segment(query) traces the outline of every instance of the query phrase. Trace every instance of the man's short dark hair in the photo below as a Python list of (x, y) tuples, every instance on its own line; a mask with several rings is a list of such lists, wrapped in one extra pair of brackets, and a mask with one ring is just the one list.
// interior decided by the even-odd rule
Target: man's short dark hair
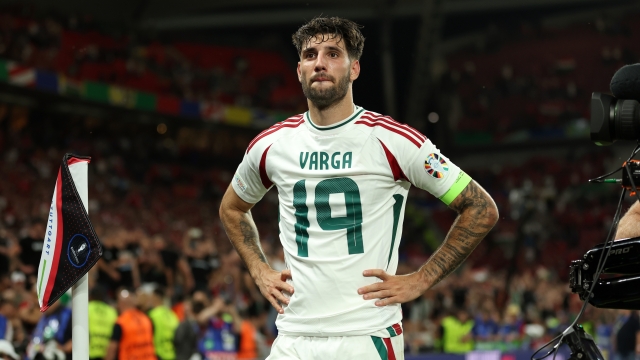
[(345, 47), (351, 60), (359, 60), (362, 54), (365, 39), (359, 29), (363, 27), (350, 20), (337, 17), (318, 17), (313, 19), (301, 27), (292, 35), (292, 40), (300, 56), (304, 45), (316, 36), (323, 36), (319, 40), (324, 41), (336, 38), (337, 42), (344, 41)]

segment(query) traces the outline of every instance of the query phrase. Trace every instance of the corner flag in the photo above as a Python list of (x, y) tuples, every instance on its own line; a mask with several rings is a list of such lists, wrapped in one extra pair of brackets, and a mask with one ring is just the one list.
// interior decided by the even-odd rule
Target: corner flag
[(38, 270), (37, 293), (41, 312), (45, 311), (63, 294), (93, 267), (102, 255), (102, 249), (101, 244), (90, 222), (87, 211), (79, 194), (86, 194), (88, 186), (87, 175), (87, 168), (91, 157), (87, 157), (65, 154), (58, 175), (48, 218), (42, 253)]

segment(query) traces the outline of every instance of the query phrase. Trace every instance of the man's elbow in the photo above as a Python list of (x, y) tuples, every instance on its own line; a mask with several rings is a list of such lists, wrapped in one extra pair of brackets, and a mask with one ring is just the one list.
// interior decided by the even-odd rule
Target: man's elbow
[(490, 206), (488, 207), (487, 212), (487, 217), (486, 215), (487, 222), (491, 227), (495, 226), (499, 219), (499, 211), (495, 203), (492, 201)]
[(219, 217), (222, 221), (224, 221), (223, 219), (225, 218), (226, 214), (224, 200), (224, 198), (220, 205), (218, 213)]
[(473, 218), (476, 223), (480, 224), (488, 230), (492, 229), (499, 220), (499, 211), (496, 205), (491, 198), (484, 202), (480, 205), (472, 206), (462, 213), (460, 214)]
[(231, 202), (227, 197), (227, 195), (224, 196), (222, 200), (219, 209), (218, 214), (221, 221), (225, 224), (229, 221), (228, 220), (234, 211), (235, 210), (236, 210)]

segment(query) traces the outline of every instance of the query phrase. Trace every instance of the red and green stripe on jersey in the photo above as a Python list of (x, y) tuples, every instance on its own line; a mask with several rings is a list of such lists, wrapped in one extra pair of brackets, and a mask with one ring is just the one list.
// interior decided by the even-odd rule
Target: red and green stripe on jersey
[(395, 133), (404, 137), (419, 148), (423, 145), (427, 138), (417, 130), (408, 125), (397, 122), (393, 118), (375, 113), (376, 112), (365, 111), (364, 114), (354, 123), (372, 127), (380, 127)]
[[(250, 143), (247, 148), (246, 153), (248, 154), (251, 149), (262, 139), (267, 136), (272, 134), (284, 128), (296, 128), (301, 125), (304, 121), (302, 113), (300, 114), (278, 123), (263, 131), (254, 138)], [(263, 185), (268, 190), (273, 184), (268, 177), (266, 170), (266, 157), (271, 145), (270, 145), (262, 152), (261, 159), (259, 165), (259, 172), (261, 181)]]
[(303, 114), (298, 115), (294, 116), (276, 124), (258, 134), (250, 143), (247, 148), (246, 153), (250, 153), (249, 152), (257, 142), (263, 138), (278, 131), (279, 130), (285, 128), (295, 128), (301, 125), (304, 121)]

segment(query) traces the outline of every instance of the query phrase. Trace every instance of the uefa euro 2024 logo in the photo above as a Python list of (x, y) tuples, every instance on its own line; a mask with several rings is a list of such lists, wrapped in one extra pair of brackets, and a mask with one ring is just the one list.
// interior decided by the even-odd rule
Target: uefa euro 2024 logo
[(441, 155), (436, 153), (431, 153), (426, 157), (424, 164), (425, 171), (434, 178), (441, 179), (445, 177), (448, 171), (449, 167), (447, 163)]

